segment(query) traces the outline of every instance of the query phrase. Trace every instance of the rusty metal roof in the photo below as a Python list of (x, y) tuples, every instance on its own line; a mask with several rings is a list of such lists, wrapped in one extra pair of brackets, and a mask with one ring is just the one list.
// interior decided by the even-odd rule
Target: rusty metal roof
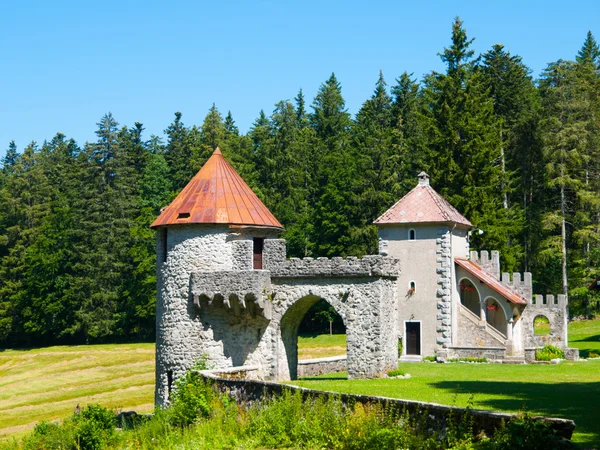
[(465, 258), (455, 257), (455, 263), (464, 269), (476, 278), (495, 291), (511, 303), (518, 304), (527, 304), (527, 300), (519, 294), (503, 284), (491, 274), (475, 263)]
[(280, 223), (261, 201), (224, 157), (218, 147), (201, 169), (173, 201), (164, 209), (156, 220), (152, 223), (151, 228), (174, 225), (187, 224), (224, 224), (248, 226), (268, 227), (284, 229)]
[(423, 172), (419, 176), (419, 184), (383, 214), (373, 222), (375, 224), (380, 225), (406, 223), (453, 223), (467, 227), (473, 227), (472, 223), (464, 217), (448, 202), (433, 189), (429, 184), (429, 176)]

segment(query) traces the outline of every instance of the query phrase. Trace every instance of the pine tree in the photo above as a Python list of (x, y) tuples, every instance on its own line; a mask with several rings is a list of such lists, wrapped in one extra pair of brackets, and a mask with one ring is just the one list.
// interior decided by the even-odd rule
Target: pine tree
[(593, 64), (597, 70), (600, 70), (600, 49), (591, 31), (588, 31), (585, 42), (580, 50), (577, 55), (576, 60), (578, 63), (582, 63), (587, 62)]
[(352, 238), (356, 253), (375, 253), (377, 249), (377, 229), (371, 223), (399, 198), (400, 192), (399, 178), (400, 164), (399, 152), (394, 143), (396, 130), (394, 123), (392, 108), (392, 101), (387, 91), (387, 85), (381, 72), (380, 72), (373, 96), (363, 104), (357, 115), (353, 130), (355, 145), (355, 152), (354, 156), (360, 176), (356, 178), (351, 210), (353, 218)]
[(18, 156), (17, 147), (13, 139), (10, 143), (5, 155), (2, 160), (3, 172), (9, 172), (13, 168), (17, 161)]
[(477, 226), (485, 230), (482, 241), (472, 243), (475, 247), (498, 248), (504, 256), (511, 253), (507, 246), (508, 234), (514, 225), (502, 210), (502, 175), (500, 163), (500, 123), (494, 111), (494, 105), (481, 73), (474, 69), (473, 52), (460, 18), (456, 18), (452, 28), (452, 44), (440, 54), (447, 67), (446, 74), (433, 73), (426, 77), (423, 95), (428, 107), (424, 109), (423, 126), (427, 136), (430, 153), (428, 157), (432, 184), (452, 204)]

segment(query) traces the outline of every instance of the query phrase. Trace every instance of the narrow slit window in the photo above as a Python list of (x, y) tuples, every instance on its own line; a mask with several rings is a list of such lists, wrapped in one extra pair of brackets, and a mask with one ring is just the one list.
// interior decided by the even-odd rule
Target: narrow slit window
[(168, 242), (167, 243), (168, 232), (167, 228), (162, 228), (161, 231), (161, 244), (162, 262), (166, 262), (167, 258)]
[(416, 289), (416, 285), (415, 281), (410, 281), (409, 285), (409, 289), (414, 293)]
[(253, 269), (259, 270), (263, 268), (263, 258), (264, 238), (253, 238)]
[(171, 399), (170, 398), (172, 389), (173, 379), (173, 372), (172, 370), (168, 370), (167, 373), (167, 398)]
[(416, 241), (416, 233), (415, 229), (410, 229), (408, 232), (408, 240), (414, 241), (415, 239)]

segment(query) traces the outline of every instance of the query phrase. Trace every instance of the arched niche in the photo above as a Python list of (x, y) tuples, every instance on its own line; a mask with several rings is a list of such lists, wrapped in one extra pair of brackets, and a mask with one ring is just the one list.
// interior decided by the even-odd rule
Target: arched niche
[(460, 299), (462, 304), (472, 312), (479, 317), (481, 308), (480, 303), (480, 296), (478, 291), (474, 284), (467, 278), (460, 279), (459, 285)]
[(507, 316), (506, 312), (501, 304), (495, 298), (491, 297), (487, 297), (485, 301), (486, 316), (486, 320), (487, 324), (493, 327), (500, 332), (506, 336), (507, 336)]

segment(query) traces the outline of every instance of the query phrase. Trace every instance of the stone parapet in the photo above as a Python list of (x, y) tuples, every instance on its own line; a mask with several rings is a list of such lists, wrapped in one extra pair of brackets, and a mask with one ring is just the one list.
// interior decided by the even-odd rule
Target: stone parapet
[(532, 298), (532, 276), (530, 272), (526, 272), (522, 274), (517, 272), (510, 274), (506, 272), (501, 273), (500, 264), (500, 256), (499, 252), (495, 250), (491, 251), (491, 256), (488, 251), (482, 250), (481, 252), (471, 251), (469, 259), (476, 264), (502, 282), (504, 285), (528, 300)]
[(277, 265), (268, 264), (265, 268), (270, 270), (272, 277), (300, 278), (307, 277), (381, 277), (396, 278), (400, 272), (400, 265), (397, 259), (390, 258), (377, 255), (371, 255), (360, 258), (352, 257), (344, 258), (340, 257), (328, 258), (293, 258), (283, 261), (278, 261)]
[[(447, 430), (448, 420), (455, 424), (468, 420), (474, 436), (482, 432), (491, 437), (497, 429), (504, 427), (507, 422), (518, 417), (517, 414), (462, 408), (402, 399), (374, 396), (327, 392), (270, 382), (242, 379), (230, 379), (222, 378), (206, 372), (200, 373), (220, 391), (233, 397), (238, 404), (249, 405), (255, 402), (262, 402), (269, 398), (281, 395), (286, 391), (299, 392), (304, 399), (312, 399), (317, 397), (338, 399), (346, 405), (353, 405), (357, 403), (383, 406), (388, 411), (394, 410), (408, 414), (412, 418), (426, 418), (429, 422), (425, 425), (433, 430)], [(533, 416), (532, 418), (546, 423), (554, 430), (557, 435), (565, 439), (571, 439), (575, 424), (572, 420), (539, 416)]]
[(192, 273), (190, 277), (190, 290), (194, 299), (194, 303), (198, 308), (222, 304), (225, 308), (229, 308), (237, 315), (246, 310), (253, 315), (260, 312), (266, 319), (271, 320), (272, 303), (269, 298), (271, 290), (270, 272), (262, 270), (247, 270), (245, 271), (224, 271)]

